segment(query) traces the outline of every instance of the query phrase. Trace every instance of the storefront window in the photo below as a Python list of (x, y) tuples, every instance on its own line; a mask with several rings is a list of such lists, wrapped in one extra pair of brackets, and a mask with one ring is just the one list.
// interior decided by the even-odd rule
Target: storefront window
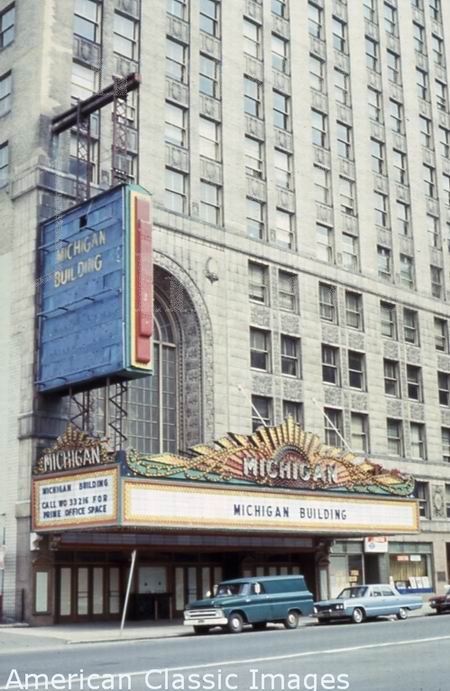
[(391, 543), (389, 546), (389, 558), (390, 576), (393, 581), (395, 586), (401, 591), (406, 590), (431, 591), (433, 585), (431, 576), (432, 572), (431, 566), (432, 546), (426, 543)]

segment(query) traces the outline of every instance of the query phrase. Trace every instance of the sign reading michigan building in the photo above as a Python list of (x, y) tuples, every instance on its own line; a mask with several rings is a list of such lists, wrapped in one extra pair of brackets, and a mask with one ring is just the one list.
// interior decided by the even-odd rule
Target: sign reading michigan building
[(316, 435), (304, 431), (291, 417), (276, 427), (261, 428), (251, 435), (230, 434), (216, 441), (214, 445), (200, 445), (193, 447), (193, 458), (169, 454), (147, 457), (133, 450), (127, 454), (127, 465), (131, 475), (154, 479), (212, 483), (217, 484), (237, 484), (292, 489), (302, 489), (403, 496), (410, 496), (414, 488), (414, 479), (396, 470), (388, 471), (379, 465), (353, 453), (324, 445)]

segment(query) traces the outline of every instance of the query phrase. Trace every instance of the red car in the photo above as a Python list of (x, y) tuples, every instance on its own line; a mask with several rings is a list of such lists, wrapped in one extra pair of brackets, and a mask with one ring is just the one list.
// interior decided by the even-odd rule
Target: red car
[(435, 609), (437, 614), (440, 614), (446, 612), (450, 612), (450, 586), (448, 586), (445, 594), (441, 596), (433, 596), (429, 601), (431, 608)]

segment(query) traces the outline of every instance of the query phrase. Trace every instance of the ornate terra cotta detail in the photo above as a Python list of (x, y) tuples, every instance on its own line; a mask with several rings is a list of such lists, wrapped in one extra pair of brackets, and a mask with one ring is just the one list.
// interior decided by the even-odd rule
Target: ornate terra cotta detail
[(261, 428), (251, 435), (230, 434), (215, 441), (214, 445), (197, 445), (193, 447), (191, 456), (180, 456), (169, 454), (154, 456), (145, 456), (132, 449), (127, 455), (127, 465), (131, 474), (156, 479), (261, 486), (276, 488), (320, 490), (385, 495), (410, 496), (414, 488), (414, 479), (396, 470), (388, 471), (378, 464), (341, 449), (324, 445), (316, 435), (304, 431), (291, 417), (276, 427)]
[(108, 450), (106, 440), (90, 437), (84, 432), (69, 424), (65, 431), (56, 441), (54, 446), (45, 450), (35, 464), (34, 474), (55, 473), (63, 471), (86, 468), (112, 463), (113, 459)]

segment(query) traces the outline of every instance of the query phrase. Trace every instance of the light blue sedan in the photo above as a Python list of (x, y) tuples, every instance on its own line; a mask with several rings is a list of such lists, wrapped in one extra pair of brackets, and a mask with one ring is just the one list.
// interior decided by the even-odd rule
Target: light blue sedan
[(349, 619), (355, 623), (360, 623), (368, 619), (383, 616), (395, 615), (399, 619), (403, 620), (407, 618), (409, 611), (421, 608), (423, 604), (422, 598), (412, 595), (402, 595), (392, 586), (385, 584), (374, 584), (348, 587), (343, 589), (336, 599), (325, 600), (314, 603), (314, 613), (317, 617), (320, 625), (332, 620)]

